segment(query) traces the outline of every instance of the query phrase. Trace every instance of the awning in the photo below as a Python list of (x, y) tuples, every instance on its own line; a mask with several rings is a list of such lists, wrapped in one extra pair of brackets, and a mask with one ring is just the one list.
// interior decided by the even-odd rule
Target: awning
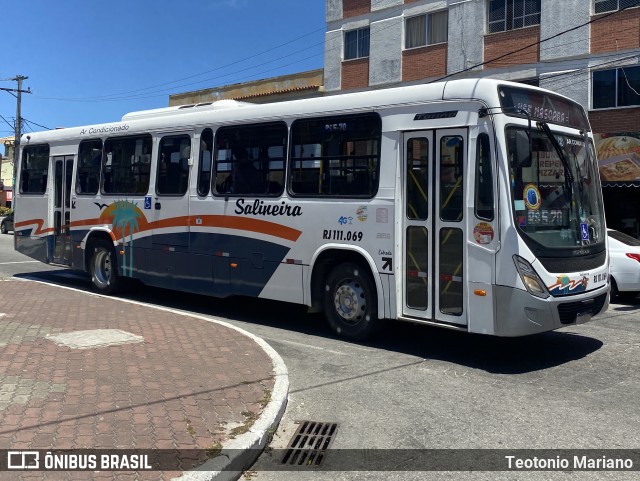
[(627, 187), (640, 188), (640, 181), (634, 182), (626, 182), (622, 181), (618, 182), (609, 182), (603, 181), (602, 184), (602, 188), (612, 188)]

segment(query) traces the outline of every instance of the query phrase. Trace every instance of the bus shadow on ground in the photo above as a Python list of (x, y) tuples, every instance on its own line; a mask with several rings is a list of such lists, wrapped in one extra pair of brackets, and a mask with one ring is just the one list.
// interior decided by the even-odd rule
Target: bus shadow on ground
[[(584, 358), (602, 347), (604, 343), (598, 339), (577, 333), (563, 330), (516, 338), (502, 338), (455, 331), (443, 328), (400, 322), (388, 321), (383, 332), (375, 338), (358, 344), (376, 349), (392, 351), (427, 359), (439, 360), (498, 374), (520, 374), (547, 369)], [(312, 336), (330, 339), (339, 339), (329, 328), (322, 314), (308, 314), (304, 306), (275, 301), (242, 297), (217, 298), (133, 284), (118, 297), (199, 314), (292, 331)], [(43, 280), (91, 292), (91, 286), (87, 276), (75, 271), (62, 270), (37, 272), (14, 277)], [(613, 305), (609, 308), (622, 314), (625, 309), (636, 309), (640, 301), (634, 300), (632, 305)], [(581, 326), (571, 326), (575, 331), (579, 331)]]
[[(584, 358), (602, 347), (603, 341), (574, 332), (558, 331), (517, 338), (501, 338), (455, 331), (442, 328), (401, 322), (388, 321), (383, 332), (371, 340), (357, 344), (377, 349), (393, 351), (427, 359), (436, 359), (493, 373), (516, 374), (542, 370)], [(274, 301), (242, 297), (233, 297), (222, 299), (155, 289), (142, 286), (133, 299), (140, 300), (146, 299), (150, 302), (193, 312), (301, 333), (307, 335), (331, 339), (340, 339), (331, 331), (322, 314), (307, 314), (307, 307)], [(573, 326), (577, 332), (581, 328)]]
[(556, 331), (515, 338), (504, 338), (446, 330), (436, 327), (403, 324), (397, 333), (385, 337), (384, 341), (373, 341), (370, 346), (452, 363), (497, 374), (523, 374), (552, 368), (584, 358), (601, 348), (604, 343), (598, 339), (572, 332)]

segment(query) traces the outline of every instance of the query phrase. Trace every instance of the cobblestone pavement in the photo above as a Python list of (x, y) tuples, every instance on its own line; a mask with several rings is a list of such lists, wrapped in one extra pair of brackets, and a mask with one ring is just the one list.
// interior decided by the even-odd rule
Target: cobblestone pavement
[[(268, 403), (274, 384), (272, 360), (252, 339), (229, 327), (165, 310), (29, 281), (0, 281), (0, 449), (125, 449), (200, 450), (198, 459), (182, 459), (182, 470), (201, 463), (227, 441), (247, 431)], [(182, 474), (181, 470), (166, 472), (116, 472), (100, 471), (64, 472), (0, 472), (0, 479), (134, 479), (167, 480)]]

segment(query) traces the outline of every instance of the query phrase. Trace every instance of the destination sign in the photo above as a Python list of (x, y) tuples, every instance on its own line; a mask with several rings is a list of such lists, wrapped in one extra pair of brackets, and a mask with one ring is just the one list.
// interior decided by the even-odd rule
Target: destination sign
[(502, 85), (499, 89), (499, 94), (502, 110), (506, 115), (536, 120), (568, 126), (580, 129), (589, 130), (589, 125), (584, 110), (580, 105), (557, 95), (539, 91)]

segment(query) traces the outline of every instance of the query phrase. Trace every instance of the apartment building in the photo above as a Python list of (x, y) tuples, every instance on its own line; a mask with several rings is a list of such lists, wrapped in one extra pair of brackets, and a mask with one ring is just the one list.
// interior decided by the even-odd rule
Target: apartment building
[(603, 165), (627, 155), (633, 168), (624, 176), (602, 175), (608, 224), (640, 238), (640, 98), (640, 0), (326, 0), (326, 17), (324, 87), (325, 95), (348, 91), (380, 88), (435, 81), (439, 79), (486, 76), (538, 85), (558, 92), (579, 101), (588, 111), (593, 130), (597, 133), (598, 153)]

